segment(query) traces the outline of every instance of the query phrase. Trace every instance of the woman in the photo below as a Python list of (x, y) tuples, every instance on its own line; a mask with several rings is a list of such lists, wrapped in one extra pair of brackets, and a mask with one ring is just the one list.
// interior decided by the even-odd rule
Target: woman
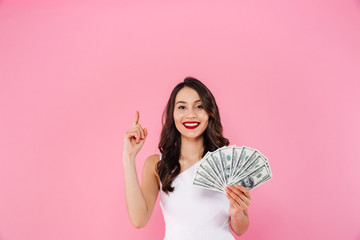
[(137, 112), (131, 129), (125, 133), (124, 138), (123, 164), (124, 168), (126, 201), (129, 218), (132, 225), (137, 228), (144, 227), (150, 219), (159, 191), (161, 198), (160, 204), (162, 209), (166, 226), (165, 235), (165, 240), (176, 239), (234, 239), (230, 231), (230, 226), (235, 234), (240, 235), (246, 232), (249, 222), (247, 209), (251, 199), (248, 189), (239, 185), (227, 185), (226, 190), (226, 195), (222, 193), (205, 189), (192, 185), (195, 169), (200, 159), (208, 152), (229, 144), (229, 140), (223, 137), (220, 117), (217, 105), (213, 96), (207, 87), (197, 79), (188, 77), (173, 89), (163, 115), (163, 126), (159, 146), (161, 154), (148, 157), (143, 166), (141, 187), (138, 181), (135, 164), (135, 157), (142, 147), (148, 134), (147, 129), (142, 127), (139, 123), (139, 113)]

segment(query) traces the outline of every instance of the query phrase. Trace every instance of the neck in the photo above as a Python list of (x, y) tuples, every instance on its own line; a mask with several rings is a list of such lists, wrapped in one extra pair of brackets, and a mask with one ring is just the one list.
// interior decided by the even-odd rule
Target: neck
[(180, 159), (187, 160), (192, 162), (196, 162), (202, 158), (203, 153), (204, 149), (203, 144), (204, 140), (202, 135), (201, 137), (195, 139), (191, 138), (189, 138), (181, 137), (181, 142)]

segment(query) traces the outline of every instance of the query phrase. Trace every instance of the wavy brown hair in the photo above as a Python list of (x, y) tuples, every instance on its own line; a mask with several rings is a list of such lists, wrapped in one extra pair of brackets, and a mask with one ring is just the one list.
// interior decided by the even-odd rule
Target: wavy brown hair
[(208, 88), (201, 82), (195, 78), (191, 77), (186, 77), (184, 81), (175, 86), (171, 94), (162, 116), (162, 130), (160, 140), (158, 147), (162, 155), (161, 159), (157, 164), (156, 169), (162, 184), (162, 190), (166, 193), (173, 191), (172, 182), (180, 172), (180, 163), (179, 163), (181, 144), (181, 134), (176, 128), (173, 115), (175, 104), (175, 98), (180, 90), (185, 87), (189, 87), (195, 90), (200, 97), (203, 106), (209, 117), (207, 127), (203, 134), (204, 140), (204, 147), (203, 156), (209, 151), (213, 151), (220, 147), (229, 145), (229, 140), (223, 136), (223, 128), (220, 119), (219, 110), (214, 97)]

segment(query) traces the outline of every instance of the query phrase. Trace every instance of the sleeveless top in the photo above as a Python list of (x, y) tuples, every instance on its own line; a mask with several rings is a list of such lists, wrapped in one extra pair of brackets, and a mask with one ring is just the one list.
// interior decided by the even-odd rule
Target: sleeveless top
[(213, 240), (235, 240), (230, 230), (229, 213), (229, 201), (224, 193), (206, 189), (196, 186), (192, 184), (196, 166), (201, 162), (197, 162), (196, 164), (182, 172), (172, 181), (172, 186), (175, 187), (174, 191), (167, 194), (161, 190), (162, 185), (160, 182), (160, 205), (163, 213), (165, 224), (165, 236), (164, 240), (196, 240), (200, 239)]

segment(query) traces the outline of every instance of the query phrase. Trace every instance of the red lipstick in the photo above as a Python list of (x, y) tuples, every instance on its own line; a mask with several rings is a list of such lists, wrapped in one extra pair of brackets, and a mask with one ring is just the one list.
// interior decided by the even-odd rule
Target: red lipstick
[(184, 122), (183, 125), (188, 129), (193, 129), (197, 128), (200, 124), (200, 122), (192, 121), (186, 121), (188, 122)]

